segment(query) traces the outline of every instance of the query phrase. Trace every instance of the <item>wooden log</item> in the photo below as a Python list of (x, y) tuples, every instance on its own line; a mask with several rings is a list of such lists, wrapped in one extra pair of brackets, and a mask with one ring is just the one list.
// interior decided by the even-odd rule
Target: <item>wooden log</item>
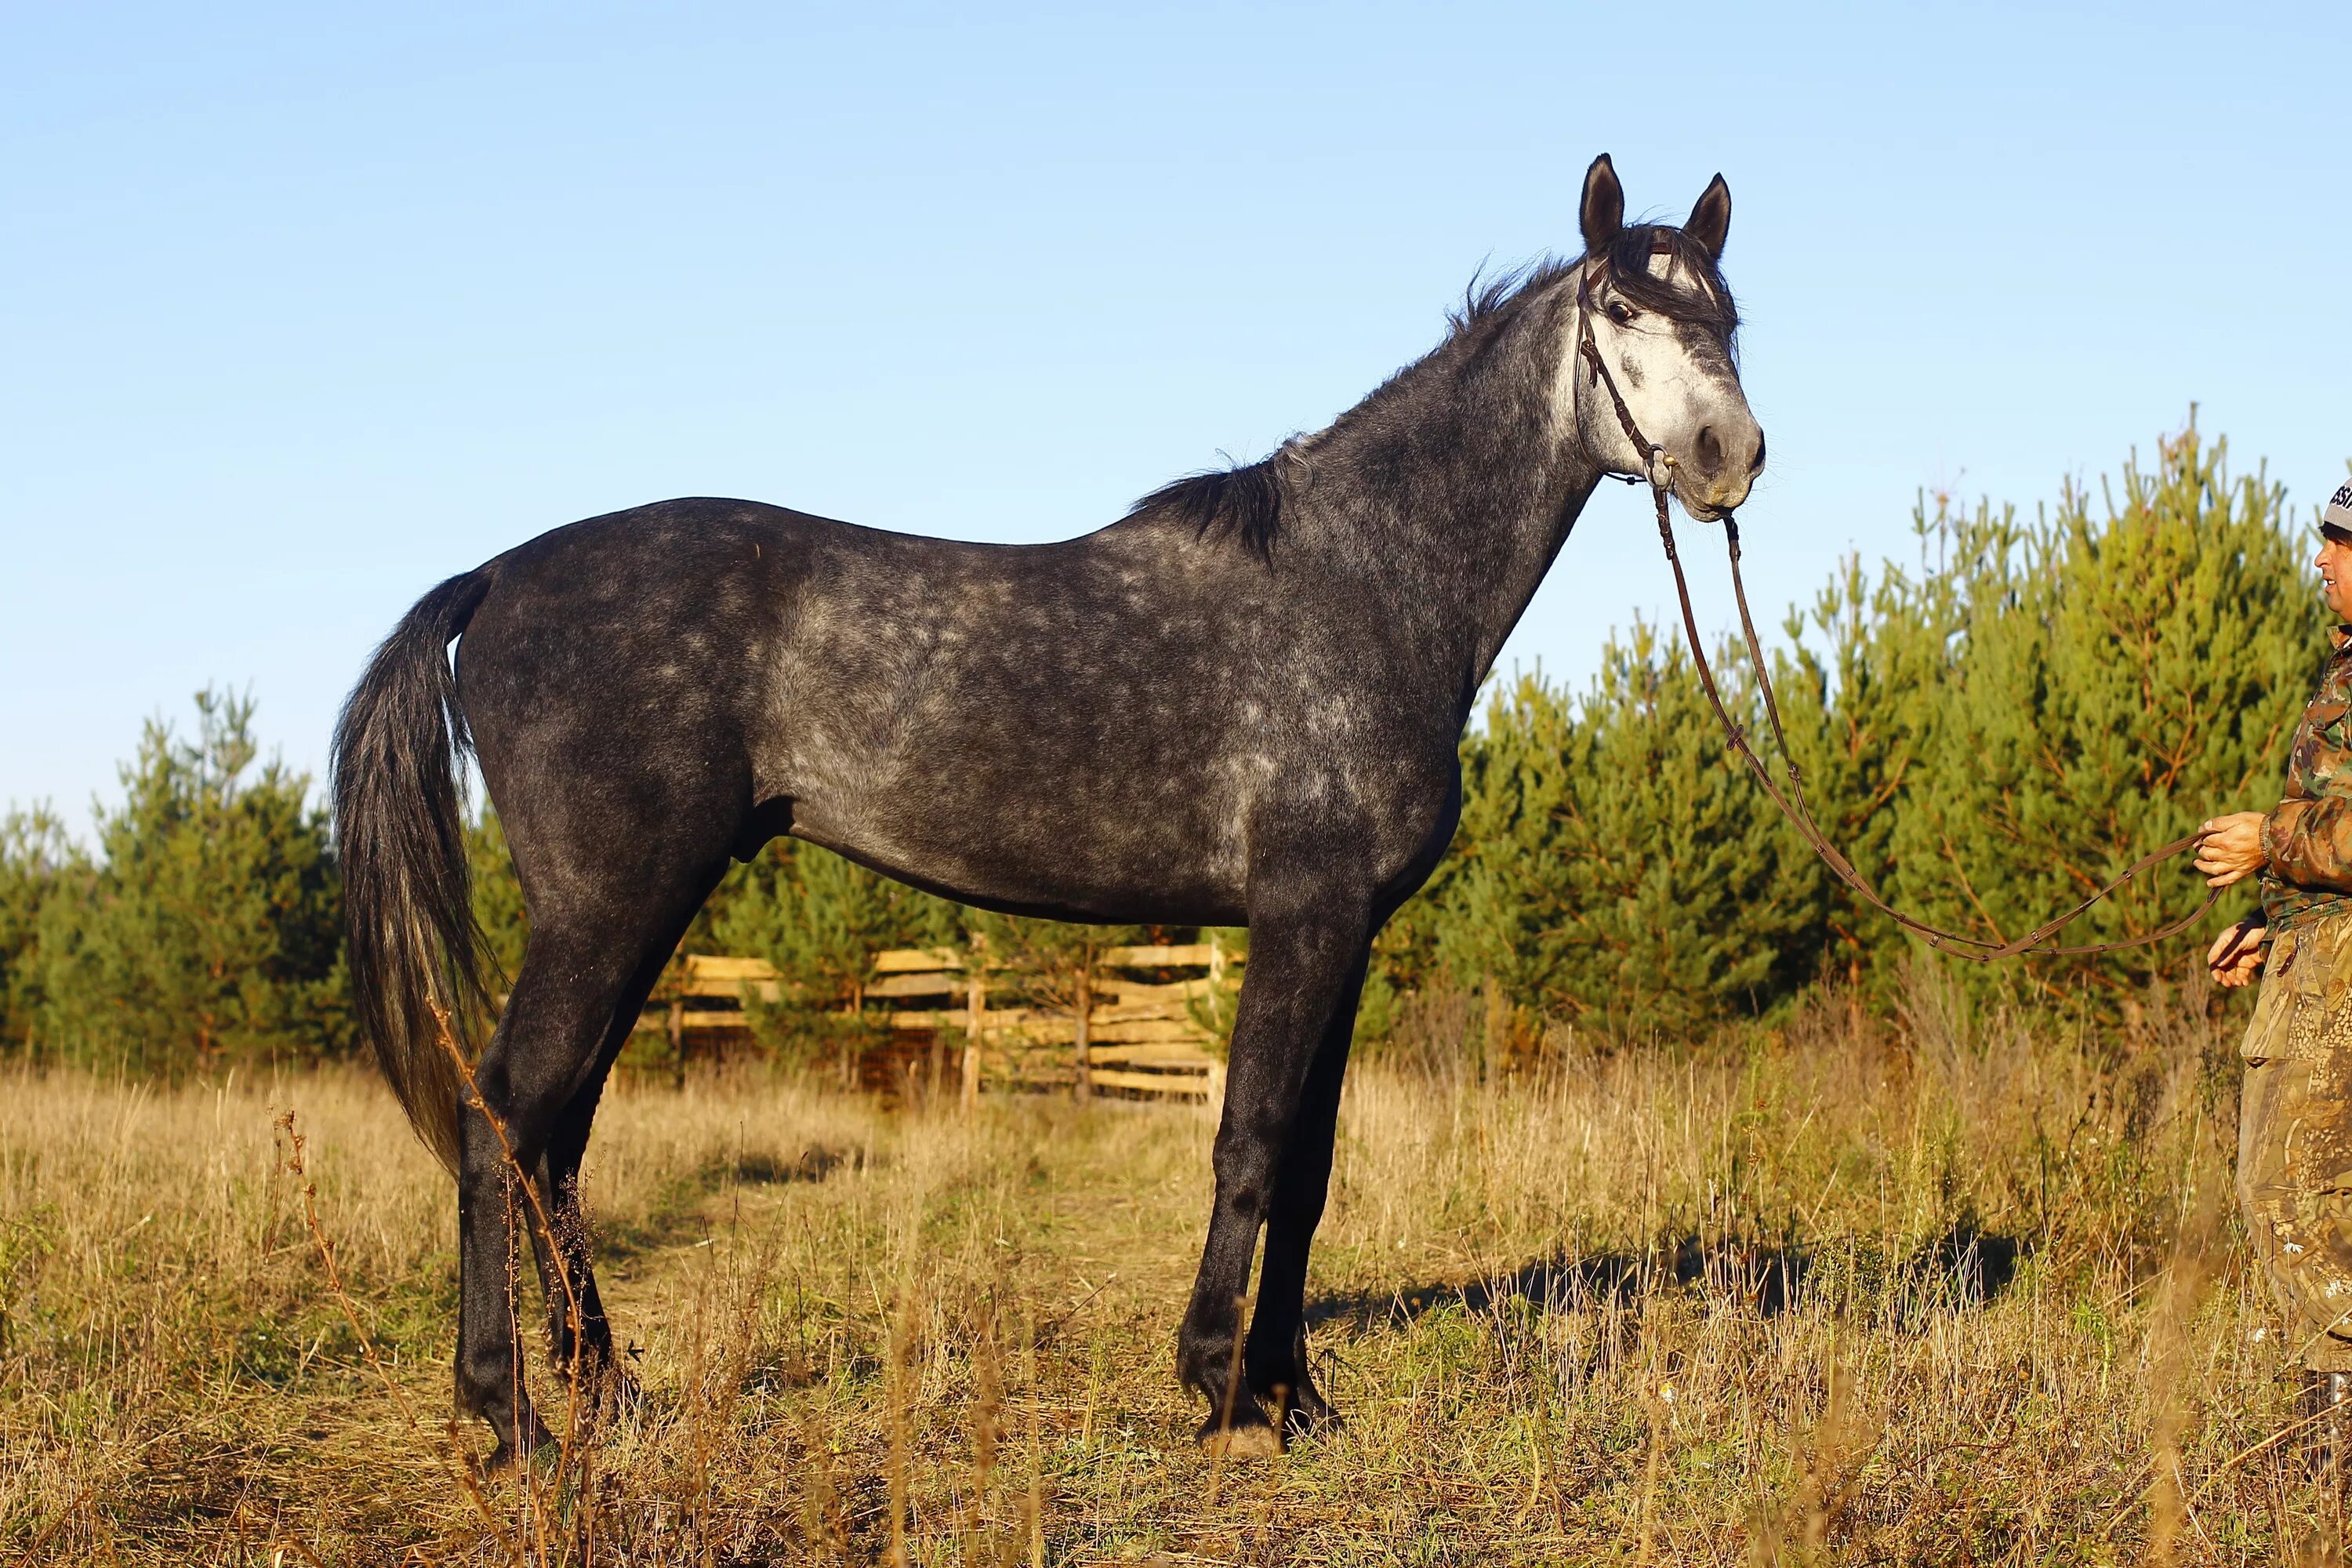
[(686, 1028), (748, 1028), (751, 1021), (747, 1012), (739, 1008), (708, 1008), (692, 1005), (698, 1000), (711, 1000), (698, 992), (672, 997), (666, 1003), (656, 1004), (652, 1010), (641, 1014), (634, 1027), (640, 1032), (667, 1029), (672, 1025), (674, 1010), (681, 1014), (678, 1022)]
[(1093, 1074), (1097, 1089), (1114, 1089), (1161, 1095), (1201, 1097), (1209, 1093), (1209, 1079), (1207, 1074), (1164, 1074), (1117, 1069), (1105, 1069)]
[(1105, 1045), (1171, 1041), (1203, 1042), (1209, 1037), (1190, 1020), (1164, 1019), (1145, 1019), (1096, 1024), (1091, 1032), (1091, 1038)]
[(1165, 984), (1151, 984), (1111, 978), (1099, 982), (1097, 989), (1112, 1005), (1128, 1006), (1175, 1004), (1180, 1005), (1208, 997), (1213, 994), (1213, 984), (1206, 977)]
[(895, 973), (869, 982), (862, 991), (866, 999), (889, 999), (921, 996), (955, 996), (965, 988), (958, 974), (949, 972)]
[(772, 1004), (782, 999), (782, 990), (779, 983), (772, 981), (701, 981), (698, 980), (673, 989), (666, 994), (683, 996), (688, 1000), (743, 1000), (754, 993), (762, 1000)]
[[(1051, 1031), (1057, 1022), (1066, 1032), (1069, 1023), (1067, 1016), (1027, 1009), (1007, 1008), (986, 1008), (984, 1033), (993, 1036), (1009, 1032), (1043, 1028)], [(914, 1009), (873, 1015), (896, 1029), (968, 1028), (971, 1013), (968, 1006), (946, 1010)]]
[[(1068, 1016), (1030, 1011), (1013, 1019), (1007, 1011), (990, 1010), (983, 1034), (991, 1043), (1013, 1043), (1034, 1047), (1074, 1045), (1076, 1037), (1076, 1023)], [(1164, 1018), (1103, 1022), (1099, 1010), (1088, 1029), (1089, 1047), (1173, 1041), (1206, 1046), (1212, 1037), (1190, 1020)], [(940, 1028), (967, 1029), (966, 1015), (960, 1013), (908, 1013), (889, 1016), (894, 1027), (908, 1030)]]
[(982, 1052), (982, 1066), (984, 1081), (997, 1083), (1070, 1085), (1074, 1083), (1074, 1074), (1066, 1057), (1057, 1056), (1050, 1059), (1011, 1059)]
[(1152, 1021), (1192, 1021), (1192, 1008), (1186, 1004), (1160, 1002), (1139, 1005), (1097, 1007), (1092, 1019), (1097, 1026)]
[(1214, 1058), (1198, 1046), (1170, 1042), (1118, 1046), (1097, 1046), (1090, 1050), (1090, 1060), (1095, 1063), (1133, 1067), (1147, 1066), (1205, 1069)]
[(887, 950), (874, 955), (873, 970), (876, 974), (960, 971), (962, 965), (961, 957), (950, 949), (929, 950)]
[(961, 1061), (961, 1105), (964, 1115), (969, 1118), (976, 1113), (980, 1085), (982, 1044), (986, 1028), (985, 988), (982, 977), (976, 973), (970, 977), (967, 1029)]
[[(1212, 962), (1213, 943), (1171, 944), (1117, 947), (1105, 950), (1099, 962), (1105, 968), (1160, 968), (1206, 966)], [(1226, 954), (1224, 963), (1240, 963), (1239, 955)]]
[(780, 978), (777, 971), (764, 960), (734, 956), (689, 954), (683, 959), (684, 973), (690, 982), (718, 982), (775, 981)]

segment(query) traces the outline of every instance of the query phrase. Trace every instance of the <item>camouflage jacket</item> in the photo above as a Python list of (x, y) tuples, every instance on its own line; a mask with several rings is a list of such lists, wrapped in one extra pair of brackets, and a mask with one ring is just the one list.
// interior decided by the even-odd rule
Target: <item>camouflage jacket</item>
[(2294, 733), (2284, 800), (2264, 819), (2260, 838), (2268, 861), (2259, 881), (2263, 908), (2274, 932), (2336, 914), (2352, 913), (2352, 626), (2339, 626), (2329, 632), (2332, 648), (2316, 691)]

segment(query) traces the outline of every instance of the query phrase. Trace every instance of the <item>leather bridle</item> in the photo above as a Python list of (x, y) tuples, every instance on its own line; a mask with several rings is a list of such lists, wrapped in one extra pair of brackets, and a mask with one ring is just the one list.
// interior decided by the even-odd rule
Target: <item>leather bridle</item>
[[(2080, 903), (2012, 941), (1990, 941), (1938, 928), (1894, 907), (1832, 843), (1815, 821), (1805, 795), (1801, 773), (1783, 730), (1764, 656), (1745, 595), (1738, 530), (1732, 513), (1722, 517), (1741, 627), (1775, 742), (1784, 761), (1788, 790), (1780, 789), (1725, 703), (1701, 642), (1667, 505), (1677, 465), (1673, 456), (1643, 434), (1598, 348), (1591, 325), (1591, 290), (1601, 264), (1589, 260), (1580, 275), (1576, 296), (1578, 354), (1607, 394), (1617, 421), (1646, 468), (1641, 477), (1611, 474), (1629, 483), (1647, 482), (1651, 488), (1662, 544), (1674, 574), (1683, 625), (1700, 684), (1725, 733), (1727, 743), (1813, 852), (1850, 891), (1937, 950), (1971, 962), (1990, 963), (2032, 953), (2057, 955), (2094, 954), (2144, 946), (2169, 939), (2195, 924), (2215, 906), (2223, 889), (2213, 889), (2197, 910), (2147, 935), (2081, 945), (2049, 946), (2051, 937), (2142, 873), (2197, 846), (2203, 835), (2196, 832), (2150, 852)], [(1580, 375), (1577, 416), (1581, 423)]]

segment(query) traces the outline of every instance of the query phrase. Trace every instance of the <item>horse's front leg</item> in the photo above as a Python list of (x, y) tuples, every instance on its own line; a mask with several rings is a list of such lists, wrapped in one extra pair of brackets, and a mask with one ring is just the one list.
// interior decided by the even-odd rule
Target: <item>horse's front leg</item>
[(1266, 1220), (1312, 1064), (1336, 1016), (1349, 1006), (1360, 981), (1370, 931), (1369, 899), (1303, 874), (1281, 879), (1258, 878), (1251, 892), (1251, 960), (1237, 1014), (1222, 1119), (1214, 1147), (1215, 1195), (1202, 1259), (1179, 1340), (1179, 1373), (1209, 1405), (1199, 1439), (1243, 1454), (1272, 1454), (1281, 1443), (1264, 1409), (1234, 1375), (1240, 1314), (1260, 1226)]
[(1303, 1299), (1311, 1243), (1325, 1209), (1336, 1142), (1336, 1123), (1370, 947), (1368, 940), (1360, 950), (1346, 994), (1328, 1022), (1311, 1065), (1273, 1192), (1266, 1220), (1264, 1266), (1244, 1353), (1245, 1386), (1265, 1404), (1287, 1436), (1301, 1435), (1335, 1417), (1335, 1412), (1315, 1385), (1307, 1360)]

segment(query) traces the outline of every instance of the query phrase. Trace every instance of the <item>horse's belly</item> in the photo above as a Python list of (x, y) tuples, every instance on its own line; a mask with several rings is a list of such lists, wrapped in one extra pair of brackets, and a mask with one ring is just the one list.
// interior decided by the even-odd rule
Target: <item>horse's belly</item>
[(1058, 792), (970, 790), (943, 776), (920, 791), (869, 791), (854, 799), (835, 800), (818, 791), (794, 800), (791, 832), (901, 880), (968, 904), (1050, 918), (1122, 923), (1242, 923), (1247, 863), (1238, 820), (1221, 820), (1197, 798), (1174, 810), (1167, 801), (1106, 798), (1098, 792), (1067, 785)]

